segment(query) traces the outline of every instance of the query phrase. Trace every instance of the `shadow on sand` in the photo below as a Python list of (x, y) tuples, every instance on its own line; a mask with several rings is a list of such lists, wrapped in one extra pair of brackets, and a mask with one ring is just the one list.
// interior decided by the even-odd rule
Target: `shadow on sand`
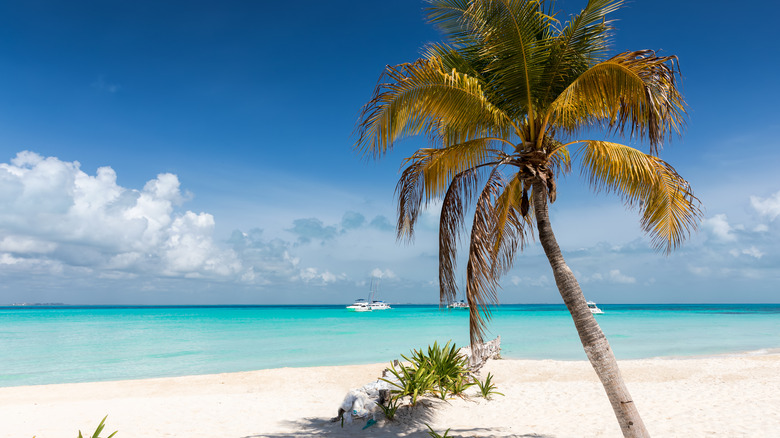
[[(344, 423), (343, 428), (340, 421), (332, 422), (328, 419), (318, 418), (307, 418), (294, 421), (283, 422), (282, 426), (287, 429), (297, 431), (288, 433), (262, 433), (245, 436), (240, 438), (271, 438), (316, 437), (430, 437), (427, 425), (433, 422), (434, 412), (441, 401), (424, 399), (420, 401), (415, 407), (405, 406), (399, 409), (393, 421), (378, 418), (378, 422), (364, 429), (367, 423), (367, 419), (357, 419), (350, 424)], [(510, 434), (506, 429), (502, 428), (451, 428), (446, 437), (459, 438), (486, 437), (498, 436), (508, 438), (553, 438), (553, 435), (525, 434)], [(444, 436), (445, 429), (435, 431)]]

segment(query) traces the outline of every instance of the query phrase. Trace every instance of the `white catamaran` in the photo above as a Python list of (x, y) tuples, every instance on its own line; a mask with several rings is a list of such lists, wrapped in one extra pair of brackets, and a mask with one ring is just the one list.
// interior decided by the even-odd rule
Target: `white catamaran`
[(372, 310), (368, 302), (364, 299), (358, 299), (351, 305), (346, 307), (346, 309), (350, 311), (361, 312), (370, 311)]
[(362, 299), (357, 299), (352, 305), (345, 307), (350, 311), (363, 312), (377, 310), (388, 310), (392, 308), (388, 304), (381, 300), (376, 299), (379, 282), (379, 279), (372, 277), (371, 282), (371, 286), (368, 300)]

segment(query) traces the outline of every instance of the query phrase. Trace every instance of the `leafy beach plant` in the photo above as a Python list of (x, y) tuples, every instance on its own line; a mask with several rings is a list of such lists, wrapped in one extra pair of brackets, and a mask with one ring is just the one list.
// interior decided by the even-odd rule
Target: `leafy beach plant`
[[(396, 379), (381, 379), (396, 387), (392, 391), (391, 401), (395, 402), (402, 397), (409, 396), (411, 405), (415, 406), (420, 396), (431, 394), (445, 400), (449, 393), (461, 396), (467, 388), (475, 384), (471, 379), (468, 369), (468, 360), (459, 351), (455, 344), (448, 341), (443, 347), (436, 342), (425, 350), (413, 350), (410, 356), (400, 355), (409, 365), (393, 363), (388, 370)], [(390, 405), (382, 409), (389, 409)]]
[[(410, 396), (410, 402), (412, 406), (416, 405), (418, 397), (432, 391), (436, 381), (436, 377), (431, 369), (425, 366), (419, 366), (413, 363), (409, 366), (400, 363), (397, 369), (395, 363), (391, 364), (389, 371), (396, 379), (381, 379), (396, 387), (393, 391), (395, 400), (405, 396)], [(405, 360), (411, 362), (409, 359), (402, 355)]]

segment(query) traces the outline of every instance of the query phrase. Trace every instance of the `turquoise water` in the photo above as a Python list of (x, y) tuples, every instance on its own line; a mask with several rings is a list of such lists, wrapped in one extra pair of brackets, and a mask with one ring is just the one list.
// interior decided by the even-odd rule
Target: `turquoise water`
[[(230, 372), (272, 368), (388, 362), (413, 349), (452, 339), (459, 345), (468, 344), (468, 312), (461, 310), (441, 310), (434, 306), (394, 306), (393, 310), (364, 313), (347, 312), (342, 306), (227, 306), (205, 307), (98, 307), (0, 307), (0, 386), (115, 380)], [(780, 348), (780, 305), (599, 305), (607, 313), (597, 317), (619, 359), (717, 354)], [(570, 318), (564, 307), (557, 305), (504, 305), (495, 309), (490, 324), (491, 336), (502, 335), (502, 355), (507, 358), (580, 360), (585, 357)]]

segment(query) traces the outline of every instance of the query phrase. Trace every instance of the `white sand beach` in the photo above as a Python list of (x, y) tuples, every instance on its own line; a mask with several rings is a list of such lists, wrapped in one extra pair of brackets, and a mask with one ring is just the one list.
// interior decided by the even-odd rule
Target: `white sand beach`
[[(619, 429), (600, 383), (588, 363), (545, 360), (490, 360), (481, 373), (492, 372), (500, 395), (489, 401), (477, 397), (474, 387), (468, 392), (475, 397), (444, 401), (425, 398), (412, 417), (390, 422), (383, 420), (365, 430), (360, 420), (344, 427), (331, 421), (347, 391), (375, 380), (387, 364), (304, 368), (287, 368), (237, 373), (127, 381), (0, 388), (0, 436), (11, 438), (57, 438), (77, 436), (78, 430), (91, 435), (101, 418), (108, 415), (103, 437), (118, 429), (117, 438), (142, 437), (223, 437), (228, 438), (341, 436), (350, 437), (428, 437), (426, 423), (441, 434), (450, 427), (449, 437), (621, 437)], [(780, 354), (747, 355), (681, 359), (653, 359), (620, 361), (621, 369), (650, 433), (655, 437), (780, 437)]]

